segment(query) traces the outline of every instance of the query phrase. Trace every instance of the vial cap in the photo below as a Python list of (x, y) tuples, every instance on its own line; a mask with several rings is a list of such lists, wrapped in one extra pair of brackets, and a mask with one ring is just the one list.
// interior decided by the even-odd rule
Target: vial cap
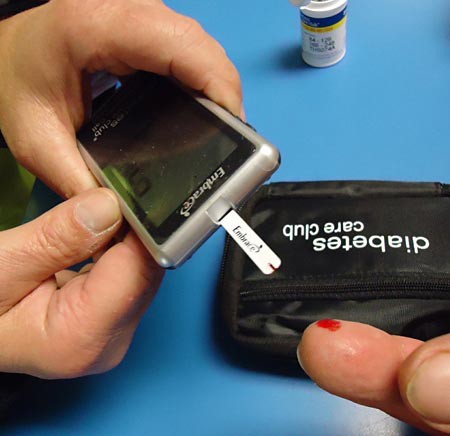
[(289, 0), (291, 4), (298, 7), (302, 7), (306, 6), (313, 1), (318, 2), (322, 2), (326, 0)]

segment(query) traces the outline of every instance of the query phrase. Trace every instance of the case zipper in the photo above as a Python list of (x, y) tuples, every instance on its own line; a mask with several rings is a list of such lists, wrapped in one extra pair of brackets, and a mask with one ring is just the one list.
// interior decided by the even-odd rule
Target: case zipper
[(423, 299), (432, 298), (450, 299), (450, 280), (435, 279), (423, 280), (415, 280), (394, 279), (390, 280), (378, 280), (354, 282), (340, 281), (323, 283), (311, 284), (284, 285), (280, 284), (264, 285), (255, 283), (253, 286), (248, 284), (240, 291), (240, 296), (243, 302), (254, 301), (269, 301), (273, 300), (284, 301), (299, 299), (333, 299), (338, 300), (351, 299), (390, 298), (394, 299), (403, 298), (419, 298)]

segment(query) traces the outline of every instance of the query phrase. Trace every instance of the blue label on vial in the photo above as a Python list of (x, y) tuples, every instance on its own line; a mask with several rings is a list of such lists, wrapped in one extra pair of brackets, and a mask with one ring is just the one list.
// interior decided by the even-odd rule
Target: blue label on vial
[(316, 28), (320, 28), (333, 26), (341, 21), (346, 17), (347, 11), (347, 5), (342, 11), (335, 15), (330, 17), (318, 18), (311, 17), (307, 15), (300, 11), (302, 21), (305, 25)]

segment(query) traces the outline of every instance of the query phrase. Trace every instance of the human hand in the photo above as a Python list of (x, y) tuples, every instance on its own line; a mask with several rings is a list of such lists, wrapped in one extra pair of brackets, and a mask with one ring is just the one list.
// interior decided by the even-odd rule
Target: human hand
[(242, 96), (239, 75), (221, 46), (192, 19), (175, 13), (159, 0), (91, 0), (82, 2), (70, 0), (53, 0), (48, 3), (0, 22), (0, 128), (12, 152), (20, 162), (60, 194), (67, 198), (97, 185), (78, 152), (75, 135), (88, 113), (90, 97), (88, 74), (105, 70), (116, 75), (128, 74), (138, 69), (174, 76), (189, 87), (203, 92), (210, 98), (240, 116), (242, 109)]
[(334, 322), (316, 323), (306, 328), (298, 351), (299, 359), (306, 373), (321, 387), (331, 393), (361, 404), (379, 409), (432, 435), (450, 435), (450, 335), (445, 335), (425, 342), (405, 337), (393, 336), (373, 327), (358, 323), (342, 321)]
[(123, 241), (108, 249), (95, 264), (86, 266), (78, 273), (63, 269), (86, 259), (109, 242), (121, 225), (121, 215), (117, 200), (113, 193), (103, 188), (97, 188), (81, 194), (63, 203), (30, 223), (0, 233), (0, 372), (14, 372), (25, 373), (44, 378), (59, 378), (74, 377), (106, 371), (119, 363), (127, 350), (139, 320), (150, 303), (162, 279), (163, 271), (154, 261), (132, 233), (128, 234)]

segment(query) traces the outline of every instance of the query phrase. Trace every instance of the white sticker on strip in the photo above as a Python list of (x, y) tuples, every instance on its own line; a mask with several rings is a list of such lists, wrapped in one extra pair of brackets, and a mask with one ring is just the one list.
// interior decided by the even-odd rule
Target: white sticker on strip
[(250, 258), (261, 271), (265, 274), (271, 274), (279, 268), (281, 264), (281, 260), (270, 248), (250, 227), (238, 214), (235, 210), (231, 209), (219, 222), (233, 239)]

